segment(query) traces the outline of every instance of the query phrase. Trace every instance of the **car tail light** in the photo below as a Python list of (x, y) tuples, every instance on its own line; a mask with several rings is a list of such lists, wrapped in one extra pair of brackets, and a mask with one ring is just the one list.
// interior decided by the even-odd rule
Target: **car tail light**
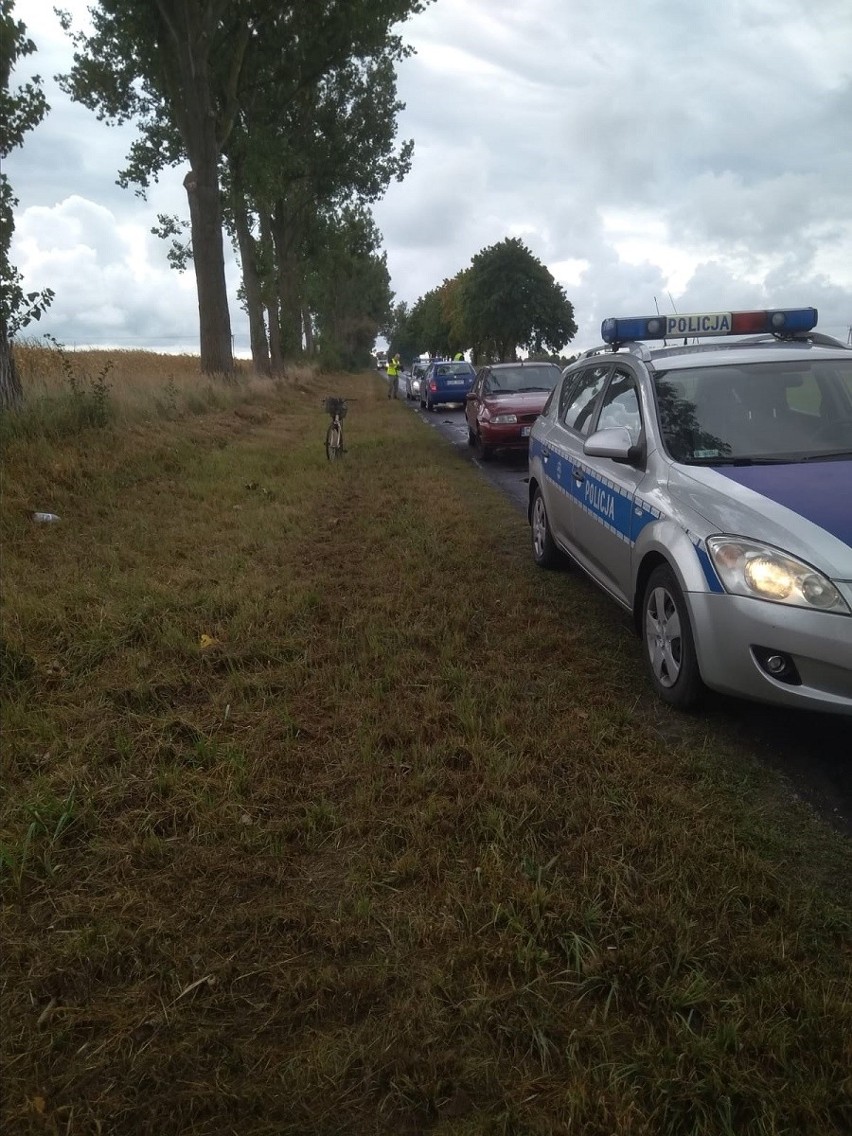
[(429, 389), (433, 392), (437, 390), (437, 385), (435, 380), (433, 379), (434, 380), (430, 380), (429, 387)]

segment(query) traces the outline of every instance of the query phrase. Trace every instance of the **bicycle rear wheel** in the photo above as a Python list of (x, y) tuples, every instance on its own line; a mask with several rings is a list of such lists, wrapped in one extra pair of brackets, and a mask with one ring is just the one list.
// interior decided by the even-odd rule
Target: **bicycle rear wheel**
[(343, 433), (341, 425), (337, 422), (332, 422), (328, 429), (326, 437), (326, 453), (329, 461), (333, 461), (342, 457), (343, 453)]

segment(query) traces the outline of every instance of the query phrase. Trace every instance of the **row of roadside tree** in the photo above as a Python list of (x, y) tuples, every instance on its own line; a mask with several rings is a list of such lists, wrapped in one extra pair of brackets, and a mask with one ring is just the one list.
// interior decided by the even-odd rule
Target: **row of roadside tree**
[[(404, 357), (469, 351), (474, 361), (558, 353), (576, 332), (572, 305), (552, 276), (518, 239), (507, 239), (477, 254), (468, 267), (414, 303), (392, 306), (389, 272), (370, 206), (410, 170), (413, 142), (396, 143), (398, 112), (396, 67), (411, 51), (398, 34), (400, 25), (432, 0), (339, 0), (283, 5), (271, 0), (101, 0), (90, 7), (90, 31), (74, 31), (69, 14), (58, 13), (75, 49), (72, 70), (58, 78), (64, 91), (111, 125), (133, 121), (139, 129), (118, 182), (142, 193), (174, 167), (190, 164), (184, 180), (190, 220), (160, 215), (152, 231), (169, 241), (169, 260), (179, 271), (193, 266), (197, 286), (202, 370), (227, 376), (234, 371), (230, 315), (225, 280), (225, 238), (231, 239), (242, 267), (241, 301), (248, 315), (253, 366), (259, 374), (281, 374), (286, 361), (305, 353), (327, 368), (365, 366), (378, 332)], [(52, 291), (25, 294), (9, 256), (15, 200), (4, 174), (0, 174), (0, 405), (14, 405), (22, 397), (10, 344), (17, 332), (47, 308)], [(37, 78), (12, 91), (9, 79), (18, 60), (36, 50), (10, 0), (0, 0), (0, 156), (5, 158), (49, 110)]]
[[(160, 215), (154, 231), (171, 241), (170, 259), (177, 268), (193, 266), (197, 285), (202, 370), (227, 376), (234, 371), (230, 315), (225, 280), (225, 236), (238, 248), (242, 272), (240, 298), (248, 314), (253, 364), (258, 373), (277, 373), (304, 348), (333, 365), (363, 365), (392, 302), (387, 266), (369, 206), (380, 198), (393, 178), (402, 179), (410, 168), (413, 142), (396, 142), (397, 118), (403, 106), (397, 97), (396, 67), (411, 51), (399, 34), (400, 25), (432, 0), (327, 0), (283, 5), (276, 0), (101, 0), (89, 7), (90, 29), (76, 32), (67, 12), (59, 15), (75, 49), (72, 69), (58, 80), (64, 91), (109, 124), (135, 123), (139, 130), (118, 181), (142, 194), (172, 167), (183, 166), (190, 221)], [(16, 61), (35, 50), (22, 22), (14, 18), (12, 0), (0, 0), (2, 122), (0, 126), (0, 155), (5, 156), (48, 111), (38, 79), (12, 91), (9, 80)], [(6, 372), (11, 358), (9, 338), (50, 301), (44, 293), (40, 310), (5, 285), (21, 280), (9, 262), (14, 197), (4, 179), (0, 314)]]
[(423, 354), (448, 358), (459, 352), (469, 352), (473, 364), (516, 359), (519, 351), (533, 358), (546, 358), (558, 362), (568, 362), (560, 353), (577, 332), (572, 305), (562, 287), (519, 238), (508, 238), (475, 254), (469, 266), (424, 295), (411, 307), (404, 303), (397, 304), (384, 331), (392, 353), (398, 352), (405, 361)]

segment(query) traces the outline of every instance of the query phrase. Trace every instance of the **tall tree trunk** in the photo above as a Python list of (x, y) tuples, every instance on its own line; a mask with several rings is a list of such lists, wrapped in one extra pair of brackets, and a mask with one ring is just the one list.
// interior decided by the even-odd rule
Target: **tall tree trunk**
[[(175, 117), (191, 167), (184, 181), (189, 203), (194, 265), (198, 297), (201, 365), (205, 373), (232, 376), (234, 366), (224, 264), (224, 248), (218, 168), (226, 129), (221, 132), (210, 79), (210, 42), (222, 11), (221, 6), (196, 0), (154, 0), (160, 18), (161, 50), (164, 69), (172, 92)], [(235, 59), (241, 59), (245, 41), (242, 35), (234, 45)]]
[(315, 347), (313, 323), (311, 314), (306, 306), (302, 312), (302, 319), (305, 342), (305, 350), (307, 355), (312, 356), (315, 351)]
[(284, 375), (283, 355), (281, 347), (280, 326), (275, 269), (267, 267), (275, 265), (275, 252), (272, 231), (272, 220), (268, 211), (262, 205), (258, 211), (260, 231), (260, 244), (263, 256), (263, 262), (266, 267), (262, 284), (264, 303), (266, 309), (272, 374), (277, 376)]
[(297, 260), (295, 253), (296, 242), (292, 224), (283, 202), (278, 202), (273, 215), (273, 235), (275, 247), (282, 350), (287, 358), (297, 356), (302, 353), (301, 302)]
[(297, 268), (291, 259), (290, 265), (286, 267), (281, 277), (280, 302), (282, 322), (282, 339), (286, 354), (293, 358), (301, 356), (304, 350), (302, 331), (302, 307)]
[(203, 373), (231, 376), (234, 370), (230, 323), (224, 266), (224, 248), (217, 164), (206, 162), (190, 171), (184, 180), (189, 202), (194, 266), (198, 299), (201, 365)]
[(19, 407), (23, 400), (23, 391), (17, 371), (12, 343), (8, 336), (5, 318), (0, 318), (0, 409), (4, 410), (13, 409)]
[(237, 172), (232, 162), (231, 167), (234, 179), (231, 194), (231, 205), (240, 253), (246, 308), (249, 319), (250, 341), (253, 365), (256, 372), (268, 376), (271, 372), (269, 349), (264, 320), (261, 281), (258, 271), (256, 243), (251, 231), (247, 210), (245, 195), (240, 189)]
[(281, 341), (279, 316), (277, 298), (267, 306), (267, 319), (269, 330), (269, 338), (272, 374), (278, 376), (283, 375), (285, 369)]

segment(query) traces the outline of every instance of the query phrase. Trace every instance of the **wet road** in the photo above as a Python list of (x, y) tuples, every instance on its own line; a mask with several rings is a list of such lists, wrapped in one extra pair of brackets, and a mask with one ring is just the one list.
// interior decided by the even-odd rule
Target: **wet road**
[[(754, 704), (710, 692), (702, 712), (708, 725), (724, 739), (748, 748), (759, 762), (783, 774), (794, 794), (807, 803), (837, 831), (852, 838), (852, 718), (794, 711)], [(507, 455), (485, 463), (479, 461), (467, 443), (467, 431), (463, 409), (443, 407), (432, 413), (421, 411), (418, 402), (406, 402), (406, 406), (455, 447), (460, 456), (477, 466), (487, 480), (501, 489), (525, 517), (527, 508), (527, 464), (525, 455)], [(626, 615), (623, 620), (624, 635), (633, 637)], [(613, 604), (614, 622), (618, 623), (619, 609)]]

